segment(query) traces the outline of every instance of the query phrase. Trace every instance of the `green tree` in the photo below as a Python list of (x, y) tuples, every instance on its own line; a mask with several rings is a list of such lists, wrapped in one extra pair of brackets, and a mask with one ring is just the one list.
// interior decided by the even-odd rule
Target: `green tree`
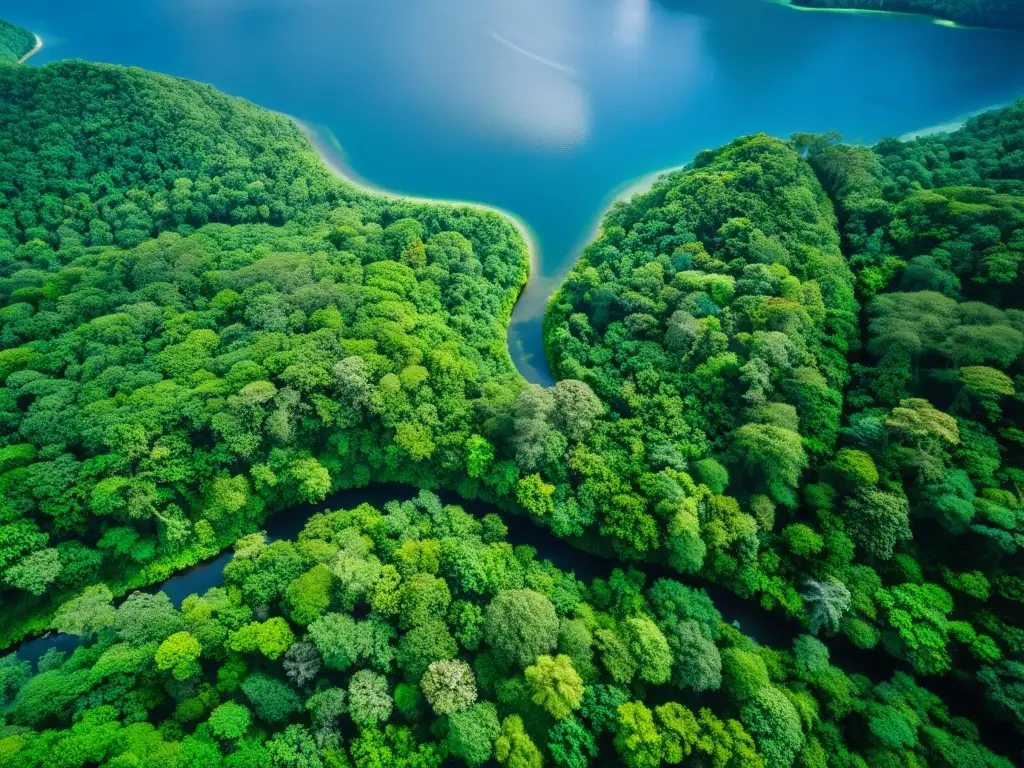
[(296, 640), (286, 621), (279, 617), (273, 617), (264, 622), (251, 622), (231, 633), (225, 645), (226, 649), (241, 653), (257, 651), (271, 660), (276, 660), (290, 648)]
[(909, 505), (905, 496), (873, 489), (868, 489), (847, 500), (846, 504), (848, 515), (847, 529), (854, 541), (873, 557), (888, 559), (892, 557), (895, 548), (899, 541), (910, 539), (912, 535), (909, 520)]
[(699, 729), (696, 717), (690, 710), (675, 702), (670, 702), (655, 708), (655, 715), (662, 738), (664, 754), (664, 761), (670, 764), (679, 764), (690, 755), (699, 738)]
[(346, 670), (369, 653), (369, 639), (364, 625), (358, 623), (349, 615), (337, 613), (328, 613), (311, 623), (308, 628), (310, 638), (324, 658), (324, 663), (330, 668), (340, 671)]
[(595, 737), (580, 721), (576, 716), (568, 716), (555, 724), (548, 732), (548, 751), (556, 765), (566, 768), (586, 768), (598, 755), (598, 747)]
[(754, 652), (737, 648), (727, 648), (721, 651), (721, 657), (725, 687), (730, 696), (736, 700), (742, 702), (751, 698), (756, 692), (769, 684), (769, 674), (764, 660)]
[(556, 427), (572, 441), (577, 442), (582, 440), (592, 431), (595, 422), (604, 412), (604, 405), (585, 382), (571, 379), (557, 381), (553, 390), (554, 408), (553, 418)]
[(453, 713), (448, 720), (448, 733), (446, 741), (453, 756), (461, 759), (469, 766), (473, 767), (483, 765), (492, 756), (494, 743), (497, 739), (501, 730), (495, 706), (490, 702), (481, 702)]
[(756, 740), (768, 768), (779, 766), (785, 768), (792, 765), (804, 742), (799, 714), (782, 691), (774, 686), (764, 686), (755, 691), (750, 700), (741, 710), (741, 720)]
[(352, 719), (358, 726), (365, 727), (375, 723), (384, 722), (390, 717), (393, 707), (393, 701), (388, 692), (388, 683), (386, 678), (369, 670), (358, 670), (351, 678), (348, 689), (349, 701), (349, 712)]
[(120, 639), (135, 645), (141, 645), (147, 642), (162, 640), (184, 628), (184, 622), (180, 614), (173, 606), (168, 596), (163, 592), (152, 594), (141, 592), (132, 592), (117, 609), (114, 627)]
[(4, 577), (5, 581), (12, 587), (24, 590), (35, 596), (40, 596), (46, 593), (47, 589), (60, 575), (62, 569), (58, 549), (48, 548), (33, 552), (8, 569)]
[(200, 672), (198, 660), (202, 652), (202, 648), (198, 640), (191, 633), (183, 631), (174, 634), (165, 639), (156, 650), (155, 659), (157, 669), (164, 671), (170, 671), (176, 680), (186, 680), (196, 675)]
[(285, 595), (290, 611), (290, 618), (299, 625), (308, 625), (326, 612), (331, 606), (332, 593), (336, 580), (333, 572), (325, 564), (318, 564), (288, 585)]
[(305, 702), (305, 708), (310, 714), (313, 726), (314, 737), (321, 748), (328, 749), (339, 747), (341, 741), (340, 724), (338, 719), (348, 711), (347, 702), (347, 692), (343, 689), (335, 687), (323, 687), (311, 695)]
[(106, 585), (98, 584), (87, 588), (77, 597), (61, 605), (54, 617), (52, 626), (60, 632), (88, 637), (107, 627), (114, 625), (116, 620), (116, 612), (112, 605), (113, 595)]
[(548, 598), (532, 590), (520, 589), (501, 591), (489, 604), (485, 613), (485, 635), (488, 643), (495, 654), (502, 662), (524, 668), (536, 661), (537, 657), (548, 653), (554, 649), (557, 641), (558, 621), (554, 606)]
[(257, 717), (270, 724), (285, 722), (292, 714), (301, 710), (302, 704), (296, 692), (285, 683), (261, 673), (248, 676), (241, 686), (241, 690), (250, 702)]
[(801, 594), (807, 610), (809, 627), (812, 633), (816, 635), (823, 627), (830, 633), (838, 630), (842, 616), (851, 606), (851, 595), (849, 589), (841, 582), (834, 580), (819, 581), (809, 580), (805, 583), (806, 592)]
[(275, 734), (266, 744), (266, 751), (271, 766), (283, 768), (322, 768), (323, 763), (319, 755), (316, 742), (306, 727), (302, 725), (294, 724), (286, 727), (284, 731)]
[(242, 738), (248, 729), (251, 723), (250, 711), (245, 707), (237, 703), (228, 701), (218, 706), (211, 714), (208, 722), (213, 733), (219, 738), (232, 741)]
[(322, 657), (314, 644), (306, 639), (293, 643), (286, 651), (282, 665), (288, 678), (298, 687), (303, 688), (315, 680), (322, 667)]
[(429, 665), (420, 682), (420, 687), (424, 696), (435, 712), (440, 715), (450, 715), (470, 706), (476, 701), (477, 695), (475, 676), (470, 666), (458, 659), (434, 661)]
[(761, 483), (766, 493), (778, 502), (787, 506), (793, 506), (796, 501), (795, 491), (802, 472), (809, 463), (797, 432), (770, 424), (746, 424), (736, 431), (734, 444), (737, 455), (745, 465), (757, 471)]
[(978, 679), (985, 688), (986, 696), (996, 712), (1003, 718), (1007, 719), (1018, 732), (1024, 732), (1024, 663), (1007, 659), (992, 665), (983, 667), (978, 673)]
[(653, 714), (642, 702), (629, 702), (618, 707), (619, 723), (615, 739), (615, 746), (623, 763), (631, 768), (658, 768), (665, 756), (663, 740), (654, 722)]
[(624, 632), (631, 655), (636, 662), (639, 677), (647, 682), (658, 684), (666, 683), (671, 676), (672, 656), (668, 643), (664, 635), (655, 623), (646, 617), (639, 616), (627, 619), (623, 624)]
[(525, 677), (532, 690), (532, 701), (543, 708), (557, 720), (565, 719), (582, 704), (584, 688), (582, 679), (573, 667), (571, 659), (563, 653), (553, 657), (546, 655), (538, 656), (535, 664), (525, 668)]
[(32, 677), (32, 668), (31, 664), (18, 658), (17, 654), (13, 653), (0, 658), (0, 704), (6, 708), (12, 702), (21, 686)]
[(522, 719), (517, 715), (510, 715), (502, 721), (499, 734), (494, 743), (494, 756), (499, 763), (510, 768), (540, 768), (543, 762), (542, 755), (525, 730)]
[(672, 684), (680, 688), (691, 688), (697, 692), (716, 690), (722, 685), (722, 659), (716, 646), (697, 622), (690, 620), (680, 622), (674, 633), (668, 634), (668, 642), (673, 655), (672, 676)]
[(400, 639), (396, 656), (398, 665), (406, 675), (408, 680), (418, 682), (432, 662), (437, 661), (454, 659), (458, 652), (458, 645), (442, 620), (432, 620), (417, 626), (405, 633)]

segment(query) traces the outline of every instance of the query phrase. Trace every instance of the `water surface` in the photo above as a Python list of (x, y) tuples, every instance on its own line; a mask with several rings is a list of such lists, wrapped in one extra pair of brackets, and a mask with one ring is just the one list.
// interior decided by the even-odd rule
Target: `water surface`
[(509, 340), (514, 361), (529, 379), (550, 382), (540, 343), (540, 320), (547, 297), (570, 266), (614, 189), (655, 169), (684, 163), (700, 150), (757, 130), (784, 137), (795, 131), (839, 130), (852, 140), (870, 141), (926, 127), (1024, 94), (1024, 36), (1008, 32), (950, 29), (916, 17), (802, 12), (759, 0), (164, 0), (2, 0), (0, 16), (37, 30), (47, 45), (31, 65), (71, 57), (133, 65), (208, 82), (229, 93), (330, 128), (342, 142), (354, 172), (380, 186), (419, 195), (486, 202), (516, 213), (533, 229), (540, 247), (539, 267), (514, 314)]

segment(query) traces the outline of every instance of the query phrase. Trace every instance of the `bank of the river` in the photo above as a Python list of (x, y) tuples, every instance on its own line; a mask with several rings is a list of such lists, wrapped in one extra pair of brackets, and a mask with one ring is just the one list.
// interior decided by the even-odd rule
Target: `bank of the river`
[(37, 34), (35, 34), (35, 46), (28, 52), (21, 57), (18, 62), (20, 64), (26, 63), (30, 58), (38, 53), (43, 47), (43, 39)]
[[(531, 366), (532, 376), (520, 368), (520, 373), (533, 383), (554, 384), (554, 376), (550, 371), (548, 361), (552, 358), (549, 347), (546, 322), (548, 305), (557, 298), (559, 288), (588, 245), (600, 237), (605, 218), (614, 205), (620, 202), (627, 202), (637, 195), (647, 193), (662, 176), (687, 168), (687, 163), (668, 167), (645, 174), (624, 183), (611, 192), (600, 213), (574, 249), (565, 273), (553, 278), (548, 278), (542, 282), (531, 279), (524, 292), (521, 301), (539, 307), (539, 319), (542, 325), (542, 340), (545, 359), (543, 368), (544, 376), (538, 378), (536, 373), (539, 369), (535, 366)], [(530, 291), (541, 294), (542, 298), (527, 297)], [(527, 322), (535, 318), (531, 316), (523, 319)]]
[[(531, 285), (535, 285), (540, 275), (540, 258), (539, 241), (524, 219), (501, 208), (472, 201), (421, 197), (382, 188), (359, 176), (349, 164), (343, 147), (333, 132), (326, 128), (315, 126), (291, 115), (285, 115), (297, 125), (327, 168), (341, 179), (364, 192), (392, 199), (422, 203), (463, 207), (496, 213), (506, 219), (519, 233), (525, 245), (528, 259), (528, 271), (527, 280), (512, 303), (508, 306), (501, 320), (508, 329), (512, 327), (512, 316), (530, 289)], [(513, 353), (513, 345), (507, 342), (506, 347), (511, 365), (529, 381), (536, 383), (535, 378), (525, 371), (518, 356)]]
[[(539, 556), (588, 583), (597, 578), (608, 578), (613, 570), (630, 564), (574, 547), (532, 522), (480, 501), (468, 501), (449, 491), (434, 491), (446, 503), (459, 505), (478, 518), (490, 513), (500, 513), (508, 526), (507, 540), (512, 546), (531, 546)], [(644, 571), (649, 585), (659, 578), (673, 579), (707, 592), (726, 623), (732, 623), (763, 646), (788, 648), (797, 636), (807, 631), (799, 622), (765, 610), (756, 602), (744, 599), (700, 577), (685, 576), (657, 564), (632, 564)], [(378, 507), (391, 500), (402, 501), (414, 498), (421, 490), (411, 485), (393, 483), (376, 483), (367, 487), (339, 492), (318, 504), (303, 504), (281, 512), (268, 519), (263, 529), (270, 540), (295, 539), (312, 515), (328, 510), (351, 509), (365, 502)], [(881, 651), (859, 649), (842, 636), (823, 638), (829, 648), (831, 661), (848, 673), (862, 674), (876, 683), (889, 678), (897, 671), (907, 671), (905, 665)], [(233, 556), (232, 550), (225, 550), (213, 559), (202, 562), (146, 589), (150, 592), (164, 591), (178, 608), (187, 596), (201, 593), (222, 583), (224, 569)], [(944, 701), (953, 715), (972, 716), (983, 709), (984, 701), (977, 689), (947, 676), (918, 681)], [(70, 652), (80, 643), (76, 636), (51, 633), (27, 642), (17, 648), (19, 657), (34, 663), (51, 647)], [(1000, 754), (1013, 754), (1015, 747), (1011, 729), (991, 721), (972, 718), (978, 724), (985, 744)]]
[[(510, 514), (497, 506), (477, 500), (467, 500), (452, 491), (434, 489), (444, 503), (459, 505), (480, 519), (487, 513), (500, 514), (509, 529), (507, 540), (514, 546), (526, 545), (535, 549), (539, 558), (549, 560), (562, 570), (574, 572), (577, 577), (588, 583), (596, 578), (608, 578), (615, 568), (637, 567), (647, 573), (649, 583), (658, 578), (670, 578), (707, 591), (726, 622), (734, 624), (763, 645), (786, 648), (797, 635), (807, 632), (799, 622), (769, 613), (754, 601), (745, 599), (699, 576), (685, 576), (662, 565), (624, 562), (596, 552), (574, 546), (524, 517)], [(277, 513), (266, 520), (262, 528), (271, 540), (294, 540), (313, 515), (327, 510), (350, 509), (364, 503), (380, 507), (388, 501), (413, 499), (421, 489), (407, 484), (384, 482), (338, 492), (319, 504), (302, 504)], [(200, 594), (221, 583), (224, 569), (233, 556), (232, 550), (226, 549), (216, 556), (179, 572), (162, 582), (145, 587), (144, 591), (166, 593), (177, 607), (189, 594)], [(848, 670), (877, 678), (886, 677), (902, 666), (895, 659), (854, 648), (842, 637), (829, 639), (837, 662)], [(52, 633), (20, 644), (18, 651), (20, 658), (36, 661), (49, 647), (68, 648), (77, 644), (76, 637)]]

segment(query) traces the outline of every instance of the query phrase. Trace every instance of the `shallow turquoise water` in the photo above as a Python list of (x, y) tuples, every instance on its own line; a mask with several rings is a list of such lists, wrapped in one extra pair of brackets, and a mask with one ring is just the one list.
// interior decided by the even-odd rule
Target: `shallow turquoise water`
[(540, 349), (540, 319), (547, 295), (565, 273), (614, 189), (655, 169), (687, 162), (697, 151), (758, 130), (785, 137), (795, 131), (839, 130), (852, 140), (870, 141), (936, 124), (1024, 94), (1024, 36), (1011, 33), (946, 28), (915, 17), (800, 12), (759, 0), (170, 0), (105, 0), (4, 0), (0, 15), (38, 31), (46, 45), (31, 65), (72, 57), (134, 65), (209, 82), (225, 91), (330, 128), (342, 142), (353, 170), (378, 185), (420, 195), (474, 200), (497, 205), (521, 216), (536, 234), (541, 250), (540, 269), (516, 310), (509, 338), (514, 360), (529, 379), (550, 380)]

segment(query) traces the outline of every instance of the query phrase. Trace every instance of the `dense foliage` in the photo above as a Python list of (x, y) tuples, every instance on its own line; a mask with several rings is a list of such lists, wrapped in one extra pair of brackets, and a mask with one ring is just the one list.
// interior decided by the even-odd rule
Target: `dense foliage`
[[(843, 433), (845, 487), (837, 486), (826, 507), (844, 511), (851, 538), (881, 576), (887, 588), (855, 608), (862, 618), (883, 617), (897, 632), (884, 634), (881, 641), (925, 672), (944, 672), (955, 666), (975, 668), (997, 711), (1022, 729), (1024, 718), (1020, 686), (1022, 680), (1024, 572), (1020, 550), (1024, 544), (1024, 442), (1020, 434), (1024, 336), (1021, 266), (1024, 250), (1024, 100), (972, 120), (962, 130), (907, 142), (884, 141), (871, 150), (832, 144), (827, 137), (796, 137), (809, 146), (810, 160), (837, 199), (845, 244), (867, 312), (864, 351), (848, 394)], [(854, 587), (856, 567), (835, 573)], [(873, 508), (870, 527), (856, 519)], [(848, 625), (856, 638), (862, 629)]]
[(23, 56), (35, 47), (35, 37), (33, 33), (24, 28), (0, 19), (0, 65), (17, 63)]
[(956, 22), (965, 25), (1024, 30), (1024, 6), (1017, 0), (789, 0), (795, 5), (818, 8), (857, 9), (922, 14)]
[(707, 577), (800, 620), (815, 634), (841, 632), (862, 649), (883, 648), (920, 674), (957, 674), (983, 688), (996, 714), (1024, 731), (1024, 570), (1024, 436), (1019, 427), (1024, 330), (1020, 268), (1024, 255), (1024, 102), (973, 121), (961, 132), (871, 148), (840, 145), (834, 136), (747, 137), (710, 152), (614, 210), (548, 309), (546, 342), (558, 385), (527, 387), (510, 365), (504, 331), (528, 267), (524, 242), (504, 218), (480, 209), (383, 200), (333, 179), (290, 121), (197, 84), (131, 69), (69, 62), (40, 68), (0, 67), (0, 576), (6, 641), (49, 626), (90, 639), (68, 660), (48, 655), (36, 675), (13, 656), (0, 664), (0, 702), (8, 711), (0, 758), (24, 766), (60, 755), (61, 764), (314, 765), (436, 764), (448, 754), (471, 764), (582, 766), (613, 750), (630, 766), (692, 759), (709, 766), (1003, 764), (974, 745), (978, 734), (903, 673), (881, 685), (834, 670), (821, 643), (805, 636), (790, 653), (758, 647), (721, 621), (707, 599), (667, 580), (646, 589), (635, 571), (585, 586), (505, 544), (499, 518), (477, 522), (428, 495), (382, 514), (368, 508), (316, 518), (297, 544), (241, 538), (224, 587), (175, 610), (162, 599), (136, 595), (114, 608), (114, 596), (163, 578), (258, 529), (269, 513), (377, 480), (396, 480), (498, 502), (582, 546)]
[(4, 126), (0, 147), (0, 237), (18, 243), (37, 240), (61, 251), (64, 264), (79, 254), (82, 246), (137, 246), (163, 230), (187, 231), (210, 222), (281, 224), (300, 215), (319, 216), (344, 199), (338, 184), (306, 145), (290, 121), (241, 100), (229, 98), (206, 85), (129, 69), (68, 60), (41, 68), (0, 68), (0, 121)]
[[(832, 454), (839, 431), (843, 389), (850, 379), (846, 356), (857, 341), (857, 310), (852, 275), (841, 255), (833, 208), (810, 167), (787, 143), (761, 136), (742, 139), (718, 151), (701, 153), (691, 168), (664, 176), (650, 192), (612, 208), (599, 237), (590, 247), (550, 305), (546, 326), (550, 359), (557, 374), (582, 379), (618, 413), (620, 423), (638, 423), (645, 437), (649, 469), (676, 480), (675, 505), (657, 508), (671, 564), (684, 571), (703, 570), (752, 592), (764, 589), (795, 611), (800, 611), (799, 583), (763, 584), (772, 565), (758, 560), (759, 541), (772, 535), (778, 518), (796, 506), (804, 468)], [(786, 528), (787, 547), (802, 554), (819, 547), (817, 534), (803, 528)], [(726, 487), (743, 489), (742, 500), (721, 495)], [(687, 527), (697, 539), (694, 545), (681, 536)]]
[[(652, 446), (665, 439), (690, 462), (690, 472), (719, 496), (697, 494), (693, 503), (704, 543), (710, 545), (722, 508), (746, 526), (735, 555), (709, 552), (702, 572), (769, 606), (779, 605), (817, 631), (841, 631), (862, 648), (881, 646), (925, 675), (971, 670), (985, 689), (995, 712), (1024, 729), (1020, 696), (1024, 583), (1019, 549), (1024, 542), (1024, 459), (1018, 426), (1024, 337), (1020, 265), (1024, 257), (1024, 102), (977, 119), (957, 133), (867, 148), (840, 145), (834, 136), (796, 136), (792, 145), (757, 136), (699, 156), (690, 169), (663, 177), (650, 192), (615, 208), (548, 310), (547, 341), (556, 372), (584, 380), (624, 420), (640, 420)], [(837, 258), (831, 210), (811, 169), (838, 204), (846, 260)], [(668, 562), (678, 566), (668, 522)]]
[(373, 473), (428, 483), (490, 464), (487, 441), (472, 437), (490, 390), (520, 386), (504, 346), (505, 321), (526, 273), (524, 246), (516, 231), (497, 215), (476, 209), (406, 204), (365, 197), (330, 177), (291, 122), (199, 85), (134, 70), (72, 62), (37, 69), (9, 68), (0, 73), (0, 111), (8, 128), (0, 138), (0, 313), (0, 488), (0, 557), (8, 633), (24, 631), (11, 617), (36, 613), (54, 594), (102, 579), (145, 584), (226, 545), (276, 507), (324, 498), (332, 489), (366, 484)]
[[(440, 766), (446, 759), (476, 767), (492, 759), (509, 768), (539, 768), (543, 762), (573, 768), (616, 761), (633, 768), (683, 763), (734, 768), (789, 766), (947, 765), (1008, 768), (1010, 763), (978, 746), (973, 725), (949, 715), (943, 703), (901, 673), (879, 684), (831, 666), (826, 646), (808, 634), (797, 638), (791, 652), (762, 648), (725, 623), (705, 594), (664, 578), (645, 588), (642, 573), (618, 570), (588, 585), (504, 541), (505, 526), (494, 513), (478, 519), (424, 491), (413, 501), (315, 515), (296, 540), (267, 543), (260, 533), (239, 539), (223, 585), (186, 598), (178, 610), (164, 594), (133, 593), (117, 606), (101, 584), (61, 608), (55, 627), (81, 635), (86, 642), (69, 656), (53, 650), (41, 659), (36, 672), (12, 655), (0, 660), (0, 766), (63, 768), (97, 765), (342, 767)], [(700, 707), (687, 706), (694, 693), (701, 693)]]

